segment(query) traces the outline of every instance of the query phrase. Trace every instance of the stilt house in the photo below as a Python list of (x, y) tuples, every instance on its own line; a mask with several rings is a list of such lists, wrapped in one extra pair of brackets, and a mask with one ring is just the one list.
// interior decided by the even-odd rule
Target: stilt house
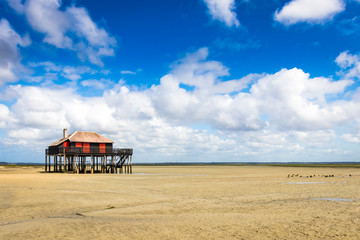
[(77, 131), (69, 135), (67, 133), (67, 129), (63, 129), (63, 138), (49, 145), (45, 152), (45, 171), (50, 171), (51, 167), (51, 158), (53, 159), (53, 172), (73, 171), (79, 173), (85, 173), (89, 171), (92, 173), (96, 172), (107, 173), (132, 173), (132, 157), (133, 149), (123, 149), (113, 148), (113, 141), (95, 132), (91, 132)]

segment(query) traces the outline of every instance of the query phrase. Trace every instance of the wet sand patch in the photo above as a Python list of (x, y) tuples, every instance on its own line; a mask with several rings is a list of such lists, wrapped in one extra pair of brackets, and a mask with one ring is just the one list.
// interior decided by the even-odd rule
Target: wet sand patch
[(323, 197), (321, 198), (311, 198), (309, 199), (318, 200), (330, 201), (343, 202), (353, 202), (357, 200), (353, 199), (339, 198), (329, 198)]

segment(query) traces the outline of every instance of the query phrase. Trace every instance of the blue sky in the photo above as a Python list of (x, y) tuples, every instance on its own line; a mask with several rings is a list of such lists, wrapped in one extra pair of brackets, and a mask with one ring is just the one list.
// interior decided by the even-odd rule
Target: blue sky
[(244, 0), (100, 1), (68, 1), (46, 0), (1, 0), (0, 5), (0, 161), (17, 162), (42, 162), (45, 146), (60, 138), (63, 127), (73, 131), (95, 131), (116, 141), (115, 147), (133, 147), (135, 153), (134, 160), (138, 162), (281, 161), (285, 162), (300, 161), (360, 161), (360, 90), (359, 86), (360, 68), (359, 42), (360, 38), (360, 1), (356, 0)]

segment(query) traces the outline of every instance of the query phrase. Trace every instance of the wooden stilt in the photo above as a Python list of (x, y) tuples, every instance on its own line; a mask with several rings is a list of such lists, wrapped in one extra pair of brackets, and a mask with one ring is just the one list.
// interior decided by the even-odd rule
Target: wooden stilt
[(104, 163), (104, 173), (107, 173), (107, 160), (105, 156), (106, 155), (103, 155)]
[(49, 155), (47, 155), (48, 165), (47, 163), (48, 172), (50, 172), (51, 160), (51, 156)]
[(79, 162), (78, 155), (76, 155), (76, 160), (75, 158), (76, 164), (76, 171), (78, 175), (79, 173)]
[(45, 172), (47, 172), (47, 155), (45, 153)]
[(58, 171), (58, 160), (56, 155), (54, 159), (55, 160), (55, 164), (56, 172)]
[(100, 161), (101, 159), (101, 173), (104, 173), (104, 167), (103, 158), (102, 155)]
[(82, 159), (83, 157), (84, 170), (84, 174), (86, 174), (87, 168), (86, 161), (86, 157), (83, 156)]
[(130, 174), (132, 174), (132, 155), (130, 155)]
[(111, 156), (111, 173), (114, 173), (114, 166), (115, 168), (114, 163), (114, 158), (115, 157)]
[(94, 172), (94, 157), (95, 156), (91, 155), (91, 174), (95, 173)]
[(62, 157), (63, 156), (59, 155), (59, 171), (62, 172)]

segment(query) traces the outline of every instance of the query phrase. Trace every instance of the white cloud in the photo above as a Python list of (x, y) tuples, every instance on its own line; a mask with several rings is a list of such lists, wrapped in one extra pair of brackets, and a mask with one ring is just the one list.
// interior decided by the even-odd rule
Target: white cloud
[(28, 66), (35, 68), (36, 67), (43, 67), (46, 72), (50, 72), (53, 71), (57, 72), (61, 71), (62, 67), (59, 66), (51, 62), (47, 61), (48, 62), (32, 62), (28, 63)]
[(9, 6), (13, 8), (16, 12), (21, 13), (25, 12), (24, 11), (24, 5), (22, 4), (22, 0), (5, 0), (8, 2)]
[(8, 120), (10, 112), (7, 106), (6, 106), (2, 104), (0, 104), (0, 128), (4, 128), (6, 127), (6, 123)]
[(107, 79), (99, 79), (101, 80), (93, 79), (89, 79), (87, 80), (82, 80), (80, 84), (85, 87), (91, 87), (97, 89), (105, 89), (114, 84), (113, 83), (111, 80)]
[(240, 24), (235, 13), (235, 0), (204, 0), (204, 1), (207, 6), (209, 10), (209, 14), (211, 15), (214, 20), (218, 20), (225, 23), (228, 27), (236, 26), (237, 28)]
[(12, 64), (8, 63), (9, 64), (5, 67), (1, 67), (0, 70), (0, 86), (4, 85), (7, 82), (14, 82), (18, 79), (17, 78), (13, 72), (13, 68)]
[(57, 0), (27, 0), (24, 7), (27, 20), (33, 29), (37, 31), (45, 34), (44, 42), (48, 43), (55, 46), (59, 48), (72, 48), (73, 43), (71, 39), (67, 36), (65, 34), (68, 29), (72, 27), (72, 23), (69, 21), (68, 17), (65, 12), (57, 10), (61, 7), (61, 2)]
[(338, 73), (344, 78), (354, 79), (360, 79), (360, 55), (356, 54), (350, 54), (349, 51), (345, 51), (341, 53), (338, 56), (335, 61), (342, 69), (342, 71)]
[(98, 72), (87, 66), (68, 66), (57, 65), (51, 62), (47, 61), (48, 62), (32, 62), (27, 65), (33, 68), (33, 69), (38, 68), (43, 68), (47, 74), (45, 75), (43, 79), (39, 76), (33, 78), (39, 78), (41, 82), (41, 80), (47, 80), (54, 78), (57, 79), (57, 77), (61, 76), (74, 82), (75, 84), (78, 80), (82, 79), (84, 74), (94, 74)]
[[(153, 102), (159, 114), (169, 120), (179, 123), (206, 122), (220, 129), (236, 130), (255, 129), (261, 128), (263, 124), (257, 112), (256, 101), (248, 94), (244, 93), (240, 93), (234, 97), (228, 96), (229, 93), (238, 92), (245, 88), (255, 79), (259, 78), (260, 75), (250, 75), (238, 80), (221, 81), (220, 78), (229, 75), (228, 69), (219, 62), (215, 61), (206, 61), (208, 51), (205, 47), (195, 52), (176, 62), (173, 66), (173, 70), (168, 74), (161, 78), (160, 85), (152, 87), (153, 97)], [(191, 87), (195, 87), (194, 91), (188, 91), (180, 87), (180, 83)], [(242, 105), (242, 101), (247, 103)]]
[[(153, 102), (160, 115), (176, 123), (206, 122), (218, 129), (227, 130), (259, 130), (265, 127), (265, 121), (261, 119), (262, 115), (266, 115), (271, 119), (270, 123), (280, 129), (307, 130), (316, 130), (327, 129), (347, 121), (349, 117), (349, 113), (345, 111), (343, 103), (337, 102), (327, 102), (327, 98), (335, 96), (344, 92), (345, 88), (354, 82), (350, 80), (333, 81), (324, 77), (313, 78), (299, 69), (284, 69), (274, 74), (265, 76), (261, 75), (248, 76), (239, 80), (220, 81), (221, 77), (228, 75), (228, 69), (218, 62), (205, 60), (208, 54), (207, 49), (201, 49), (174, 64), (174, 69), (167, 75), (161, 78), (161, 85), (151, 87), (154, 94)], [(188, 91), (179, 85), (183, 84), (196, 87), (193, 91)], [(240, 91), (248, 87), (251, 82), (250, 93)], [(235, 93), (228, 95), (233, 91)]]
[(124, 75), (127, 74), (132, 75), (136, 75), (136, 72), (128, 70), (123, 70), (119, 72)]
[(352, 134), (344, 134), (340, 137), (343, 139), (348, 142), (355, 143), (360, 143), (360, 136), (356, 136)]
[(205, 61), (208, 56), (208, 48), (202, 48), (197, 51), (193, 53), (187, 55), (185, 58), (181, 59), (171, 66), (173, 69), (171, 73), (165, 76), (164, 78), (172, 78), (176, 81), (190, 86), (194, 86), (200, 89), (207, 89), (214, 86), (215, 82), (219, 77), (228, 76), (229, 74), (228, 69), (219, 62), (215, 61)]
[(19, 50), (18, 46), (27, 47), (31, 42), (28, 36), (22, 37), (14, 30), (12, 28), (9, 23), (6, 19), (1, 19), (0, 22), (0, 86), (4, 85), (7, 82), (15, 82), (17, 79), (16, 72), (21, 71), (24, 67), (20, 63), (20, 57)]
[(93, 22), (88, 13), (84, 8), (79, 8), (74, 6), (68, 7), (64, 10), (61, 10), (61, 1), (57, 0), (27, 0), (23, 5), (20, 1), (12, 0), (8, 0), (9, 6), (11, 7), (20, 14), (25, 14), (27, 20), (33, 29), (41, 33), (45, 34), (44, 42), (57, 47), (71, 50), (77, 52), (79, 58), (84, 61), (87, 60), (94, 64), (101, 66), (103, 65), (102, 58), (108, 56), (113, 56), (114, 52), (113, 48), (116, 44), (115, 38), (110, 36), (103, 28), (99, 28), (96, 23)]
[[(109, 36), (109, 35), (104, 29), (98, 28), (98, 26), (93, 22), (85, 8), (70, 7), (67, 9), (67, 13), (68, 13), (74, 18), (72, 22), (76, 25), (74, 27), (75, 29), (77, 34), (78, 34), (82, 37), (84, 37), (92, 46), (109, 47), (106, 45), (111, 45), (115, 44), (115, 39)], [(111, 55), (113, 54), (108, 54)]]
[[(84, 43), (82, 42), (77, 46), (80, 51), (78, 53), (80, 58), (88, 58), (90, 62), (98, 65), (102, 65), (101, 57), (110, 56), (114, 56), (114, 51), (112, 47), (116, 46), (116, 41), (114, 37), (110, 37), (108, 33), (104, 29), (98, 28), (96, 24), (92, 21), (87, 12), (84, 8), (71, 7), (67, 9), (68, 15), (72, 17), (73, 21), (72, 22), (74, 25), (72, 30), (81, 38), (86, 39), (89, 45), (84, 47)], [(87, 47), (91, 45), (91, 48)]]
[(275, 12), (274, 19), (279, 22), (285, 25), (290, 25), (295, 24), (300, 22), (315, 23), (322, 23), (333, 18), (337, 14), (345, 10), (345, 2), (342, 0), (292, 0), (286, 4), (280, 11), (278, 10)]
[(349, 51), (345, 51), (341, 53), (340, 53), (336, 59), (335, 62), (342, 68), (347, 68), (352, 66), (358, 63), (359, 61), (359, 57), (360, 56), (356, 55), (349, 54)]
[(71, 67), (73, 66), (64, 66), (61, 72), (61, 75), (64, 77), (73, 81), (76, 81), (82, 78), (81, 75), (88, 73), (92, 74), (96, 72), (87, 66)]
[(329, 103), (325, 100), (327, 96), (342, 93), (346, 87), (354, 83), (350, 80), (334, 81), (324, 78), (309, 78), (309, 74), (304, 73), (302, 70), (294, 68), (289, 70), (285, 69), (259, 80), (256, 84), (252, 85), (250, 92), (252, 96), (259, 100), (261, 112), (269, 116), (271, 122), (276, 125), (281, 129), (305, 130), (328, 129), (340, 124), (345, 123), (349, 117), (348, 113), (344, 109), (344, 104), (335, 102)]

